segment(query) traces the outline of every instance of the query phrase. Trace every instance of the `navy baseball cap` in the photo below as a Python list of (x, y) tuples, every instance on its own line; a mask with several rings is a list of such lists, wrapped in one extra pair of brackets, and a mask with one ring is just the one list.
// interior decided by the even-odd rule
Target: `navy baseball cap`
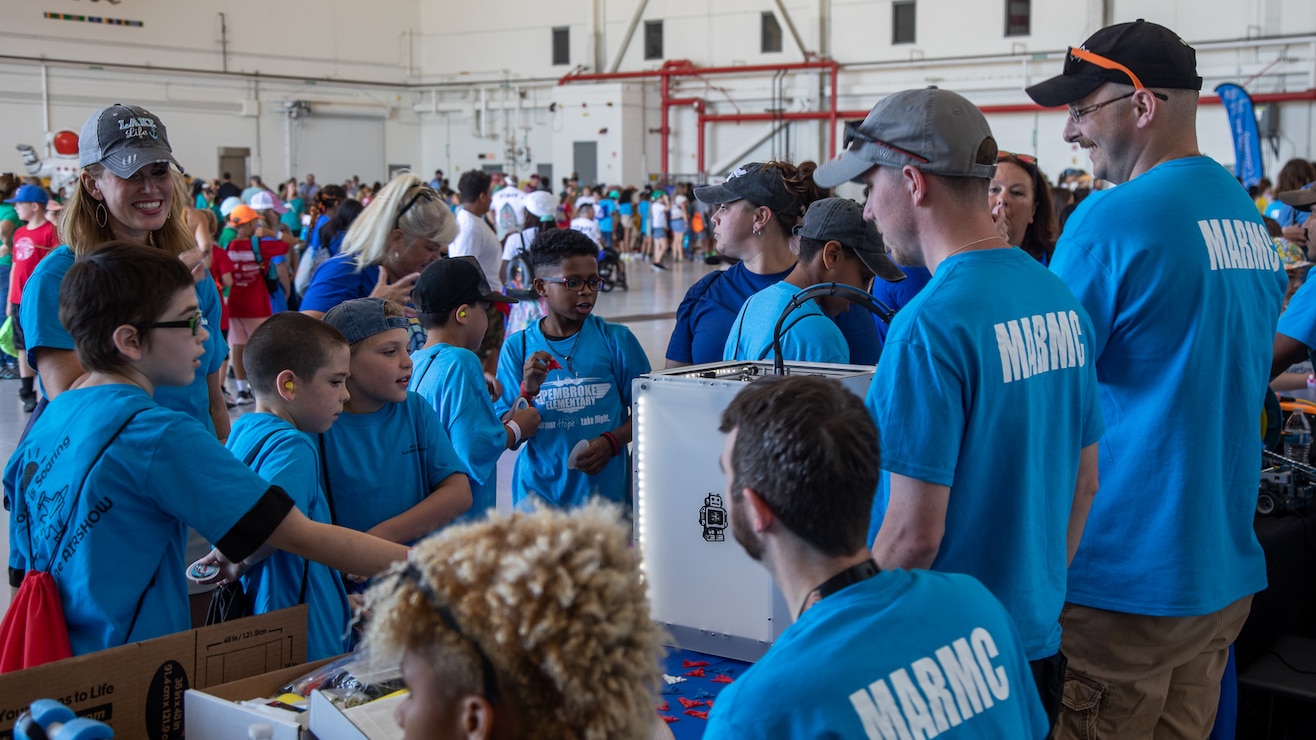
[(1140, 19), (1134, 22), (1118, 24), (1102, 28), (1091, 36), (1076, 50), (1071, 47), (1066, 55), (1062, 74), (1027, 88), (1026, 92), (1037, 104), (1048, 107), (1068, 105), (1088, 95), (1107, 82), (1141, 85), (1147, 88), (1182, 89), (1201, 90), (1203, 81), (1197, 74), (1195, 50), (1174, 32), (1163, 26)]
[(18, 188), (13, 198), (3, 201), (7, 203), (34, 203), (45, 205), (49, 202), (49, 197), (45, 188), (38, 185), (28, 184), (24, 184)]
[(115, 104), (99, 110), (86, 120), (82, 128), (79, 141), (79, 167), (86, 167), (93, 164), (101, 164), (117, 176), (128, 179), (144, 166), (162, 162), (169, 163), (182, 172), (182, 168), (173, 156), (164, 125), (157, 117), (140, 107), (121, 104)]
[(887, 257), (884, 242), (874, 224), (864, 219), (862, 207), (854, 201), (839, 197), (829, 197), (810, 204), (801, 224), (794, 227), (794, 233), (799, 236), (823, 242), (834, 240), (855, 253), (876, 276), (888, 282), (899, 282), (907, 276)]
[(323, 317), (323, 321), (337, 328), (345, 337), (349, 344), (354, 344), (377, 334), (393, 329), (409, 330), (409, 321), (404, 316), (390, 317), (385, 315), (384, 310), (385, 300), (380, 298), (361, 298), (343, 302), (329, 310)]
[(997, 147), (990, 128), (982, 112), (964, 97), (952, 91), (930, 87), (898, 92), (881, 99), (858, 127), (847, 127), (848, 143), (840, 155), (816, 169), (813, 179), (820, 187), (831, 188), (848, 181), (856, 181), (875, 166), (902, 167), (908, 165), (926, 173), (952, 177), (972, 177), (988, 179), (994, 176), (997, 158)]
[(698, 187), (693, 192), (699, 201), (710, 204), (728, 203), (743, 199), (757, 205), (766, 206), (774, 212), (798, 215), (802, 209), (798, 198), (786, 188), (780, 170), (767, 163), (754, 162), (740, 166), (730, 173), (723, 184)]
[(444, 314), (463, 304), (472, 304), (480, 300), (497, 303), (517, 303), (517, 299), (493, 292), (476, 257), (465, 255), (436, 261), (427, 266), (416, 281), (412, 294), (415, 305), (422, 312), (435, 315)]

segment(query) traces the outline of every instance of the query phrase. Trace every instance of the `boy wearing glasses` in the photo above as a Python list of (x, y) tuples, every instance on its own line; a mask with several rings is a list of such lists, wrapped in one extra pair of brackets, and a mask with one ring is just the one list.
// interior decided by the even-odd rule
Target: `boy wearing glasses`
[(465, 256), (436, 261), (422, 272), (413, 291), (413, 301), (428, 335), (426, 345), (412, 356), (414, 367), (409, 389), (425, 398), (433, 407), (471, 481), (472, 507), (462, 518), (467, 521), (480, 518), (496, 505), (497, 463), (503, 452), (534, 436), (541, 417), (533, 406), (516, 410), (505, 421), (499, 421), (477, 352), (487, 331), (489, 308), (495, 303), (513, 303), (517, 300), (492, 291), (475, 256)]
[[(1095, 175), (1119, 186), (1090, 194), (1068, 220), (1051, 266), (1092, 317), (1102, 406), (1110, 426), (1100, 450), (1101, 488), (1068, 575), (1063, 648), (1070, 661), (1065, 694), (1087, 709), (1065, 710), (1059, 733), (1066, 738), (1091, 727), (1095, 737), (1146, 737), (1167, 730), (1185, 737), (1205, 737), (1211, 731), (1228, 651), (1250, 611), (1251, 595), (1267, 586), (1265, 557), (1253, 530), (1260, 442), (1255, 426), (1269, 377), (1271, 346), (1287, 280), (1257, 208), (1229, 172), (1200, 153), (1195, 133), (1200, 79), (1193, 49), (1168, 28), (1140, 20), (1102, 28), (1066, 57), (1062, 74), (1026, 89), (1041, 106), (1070, 106), (1063, 137), (1089, 151)], [(1150, 445), (1170, 408), (1176, 409), (1175, 445)]]
[(518, 507), (539, 499), (560, 508), (579, 507), (595, 496), (630, 505), (628, 446), (633, 434), (630, 413), (632, 380), (651, 369), (643, 348), (628, 328), (607, 322), (593, 313), (603, 280), (598, 275), (597, 247), (590, 238), (574, 230), (554, 230), (536, 237), (530, 251), (535, 273), (534, 288), (547, 309), (544, 318), (506, 339), (500, 356), (498, 378), (504, 389), (495, 408), (503, 415), (517, 407), (519, 398), (536, 408), (543, 417), (536, 434), (515, 461), (512, 498)]
[(158, 388), (191, 384), (209, 335), (189, 269), (165, 251), (112, 241), (75, 262), (61, 283), (60, 319), (74, 341), (79, 362), (89, 371), (84, 383), (55, 397), (8, 462), (4, 477), (5, 498), (11, 509), (9, 570), (11, 586), (19, 586), (28, 570), (50, 572), (58, 591), (74, 656), (189, 629), (191, 625), (183, 562), (187, 526), (195, 527), (231, 562), (240, 562), (266, 543), (348, 572), (369, 576), (407, 555), (401, 546), (307, 519), (283, 490), (261, 479), (223, 448), (208, 431), (184, 415), (158, 405), (152, 398)]

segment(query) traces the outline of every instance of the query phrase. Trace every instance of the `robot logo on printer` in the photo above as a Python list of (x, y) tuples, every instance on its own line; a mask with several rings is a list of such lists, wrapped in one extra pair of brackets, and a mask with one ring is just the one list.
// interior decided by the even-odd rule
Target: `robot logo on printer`
[(710, 542), (720, 542), (725, 541), (724, 531), (728, 524), (727, 512), (723, 505), (723, 499), (719, 494), (709, 493), (705, 499), (699, 515), (699, 522), (703, 527), (703, 538)]

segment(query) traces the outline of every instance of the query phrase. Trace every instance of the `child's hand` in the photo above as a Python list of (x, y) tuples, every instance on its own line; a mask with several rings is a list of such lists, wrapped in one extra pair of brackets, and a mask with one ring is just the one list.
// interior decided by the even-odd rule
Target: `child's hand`
[(500, 398), (503, 392), (503, 387), (501, 383), (494, 374), (486, 372), (484, 374), (485, 382), (492, 399), (495, 401)]
[(542, 384), (546, 378), (551, 365), (556, 365), (556, 362), (548, 352), (538, 351), (528, 357), (523, 366), (523, 391), (530, 396), (537, 395)]
[(216, 548), (198, 560), (196, 564), (217, 566), (219, 570), (216, 574), (209, 578), (197, 580), (198, 583), (207, 584), (222, 584), (238, 581), (245, 572), (247, 566), (245, 562), (233, 563), (226, 558)]
[(605, 437), (596, 437), (590, 441), (588, 448), (577, 457), (576, 468), (587, 475), (594, 475), (600, 472), (613, 457), (613, 449), (611, 444)]
[(517, 424), (521, 431), (521, 439), (527, 439), (535, 434), (541, 421), (541, 416), (537, 408), (532, 405), (527, 408), (518, 410), (512, 413), (511, 420)]
[(179, 255), (179, 258), (188, 269), (193, 278), (194, 282), (200, 282), (204, 277), (206, 273), (205, 261), (205, 254), (198, 248), (186, 251)]

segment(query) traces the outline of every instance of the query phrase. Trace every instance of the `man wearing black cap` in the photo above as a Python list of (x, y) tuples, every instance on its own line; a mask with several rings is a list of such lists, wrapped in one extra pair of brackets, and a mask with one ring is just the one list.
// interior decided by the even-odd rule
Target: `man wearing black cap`
[(1067, 222), (1050, 267), (1071, 289), (1093, 319), (1102, 408), (1109, 427), (1100, 453), (1101, 489), (1068, 576), (1063, 648), (1070, 661), (1061, 737), (1146, 737), (1163, 734), (1205, 738), (1213, 723), (1227, 651), (1248, 615), (1252, 594), (1266, 587), (1264, 556), (1253, 531), (1260, 440), (1256, 426), (1268, 378), (1272, 339), (1287, 279), (1255, 206), (1229, 172), (1199, 153), (1195, 131), (1200, 80), (1193, 49), (1171, 30), (1142, 20), (1103, 28), (1066, 56), (1062, 74), (1026, 90), (1042, 106), (1069, 106), (1063, 138), (1088, 150), (1095, 176), (1119, 185), (1086, 198)]
[(1104, 430), (1098, 402), (1091, 321), (1066, 287), (1024, 251), (1011, 248), (994, 227), (986, 193), (997, 162), (997, 146), (984, 116), (971, 102), (952, 92), (930, 88), (900, 92), (881, 100), (856, 130), (842, 155), (815, 172), (815, 181), (826, 188), (858, 177), (870, 187), (865, 216), (875, 222), (897, 263), (929, 268), (932, 281), (895, 316), (866, 403), (879, 428), (884, 475), (875, 497), (870, 535), (875, 559), (882, 568), (923, 568), (974, 575), (1000, 599), (1015, 620), (1044, 705), (1053, 722), (1059, 709), (1064, 672), (1059, 617), (1065, 598), (1065, 568), (1080, 538), (1096, 483), (1096, 444)]

